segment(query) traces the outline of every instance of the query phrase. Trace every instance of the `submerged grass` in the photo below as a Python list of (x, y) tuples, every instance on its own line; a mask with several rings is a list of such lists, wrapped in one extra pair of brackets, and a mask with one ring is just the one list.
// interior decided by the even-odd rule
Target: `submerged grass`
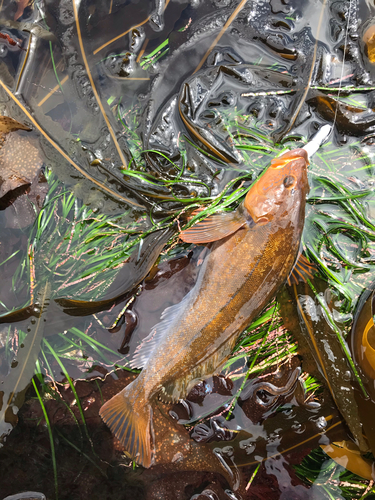
[[(99, 341), (78, 328), (73, 327), (63, 333), (59, 333), (50, 339), (50, 343), (46, 344), (49, 353), (53, 353), (53, 357), (61, 362), (65, 360), (74, 364), (78, 364), (83, 366), (88, 376), (92, 368), (98, 365), (102, 365), (108, 368), (115, 368), (124, 369), (132, 373), (138, 373), (139, 370), (132, 369), (126, 365), (127, 359), (122, 356), (118, 352)], [(49, 367), (49, 373), (53, 375), (53, 370)], [(42, 347), (43, 354), (45, 352), (43, 345)], [(83, 371), (81, 376), (85, 376)]]
[(75, 398), (75, 402), (77, 405), (85, 432), (87, 436), (90, 440), (87, 428), (84, 414), (81, 403), (79, 398), (72, 380), (67, 371), (64, 365), (49, 343), (45, 338), (44, 343), (48, 348), (57, 362), (61, 369), (73, 393)]
[(252, 356), (251, 360), (250, 365), (244, 377), (240, 387), (233, 400), (227, 414), (226, 419), (229, 420), (232, 414), (234, 408), (241, 393), (244, 388), (247, 381), (254, 368), (255, 364), (260, 356), (267, 342), (269, 333), (272, 329), (274, 321), (274, 316), (276, 312), (276, 306), (273, 309), (273, 314), (271, 320), (269, 321), (269, 325), (267, 331), (263, 336), (262, 341), (256, 351), (255, 355)]
[(52, 462), (53, 468), (54, 477), (55, 495), (56, 500), (58, 500), (58, 484), (57, 467), (55, 451), (54, 440), (51, 426), (45, 406), (34, 379), (32, 379), (32, 383), (36, 394), (42, 409), (43, 413), (46, 423), (50, 442)]
[(259, 463), (255, 469), (255, 470), (252, 475), (247, 484), (245, 489), (247, 492), (250, 487), (256, 476), (261, 465), (261, 463)]
[(101, 475), (105, 478), (107, 478), (107, 476), (105, 473), (92, 458), (73, 443), (63, 434), (57, 430), (57, 432), (60, 438), (65, 442), (72, 448), (80, 454), (98, 470)]

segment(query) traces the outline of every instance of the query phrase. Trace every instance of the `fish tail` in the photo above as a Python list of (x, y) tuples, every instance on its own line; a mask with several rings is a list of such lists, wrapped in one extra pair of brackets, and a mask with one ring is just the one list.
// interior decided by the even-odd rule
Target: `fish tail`
[(150, 405), (145, 405), (139, 408), (134, 401), (134, 396), (130, 397), (129, 385), (103, 405), (99, 413), (103, 420), (108, 426), (113, 434), (118, 438), (124, 448), (137, 463), (147, 468), (151, 466), (152, 462), (152, 448), (151, 444), (152, 422), (152, 409)]

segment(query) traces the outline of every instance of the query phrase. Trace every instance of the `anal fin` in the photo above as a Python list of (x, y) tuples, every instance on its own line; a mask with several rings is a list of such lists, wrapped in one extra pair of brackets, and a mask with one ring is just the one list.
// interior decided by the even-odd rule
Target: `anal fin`
[(220, 371), (234, 347), (236, 343), (236, 338), (235, 336), (221, 348), (216, 350), (199, 364), (191, 369), (185, 376), (172, 380), (163, 386), (159, 394), (159, 399), (165, 403), (175, 403), (182, 399), (184, 399), (195, 385), (200, 381), (208, 377), (220, 372)]

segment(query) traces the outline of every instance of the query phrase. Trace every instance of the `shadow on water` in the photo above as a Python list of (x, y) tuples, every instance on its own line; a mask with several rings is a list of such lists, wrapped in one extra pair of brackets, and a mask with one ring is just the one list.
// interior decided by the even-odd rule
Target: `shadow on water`
[[(252, 2), (242, 0), (130, 2), (124, 1), (2, 1), (0, 7), (0, 420), (1, 447), (0, 498), (29, 491), (19, 498), (93, 499), (202, 500), (349, 498), (373, 497), (375, 430), (372, 420), (374, 395), (373, 285), (375, 265), (374, 156), (374, 7), (370, 1), (275, 0)], [(139, 371), (129, 367), (132, 357), (167, 308), (180, 303), (196, 283), (200, 269), (210, 253), (210, 245), (198, 246), (177, 239), (180, 229), (219, 211), (236, 209), (253, 182), (279, 153), (302, 146), (325, 122), (334, 126), (332, 135), (311, 160), (305, 224), (300, 248), (315, 267), (314, 278), (285, 286), (238, 339), (232, 354), (215, 374), (197, 383), (179, 403), (153, 402), (154, 463), (148, 470), (135, 464), (98, 415), (103, 404), (136, 379)]]

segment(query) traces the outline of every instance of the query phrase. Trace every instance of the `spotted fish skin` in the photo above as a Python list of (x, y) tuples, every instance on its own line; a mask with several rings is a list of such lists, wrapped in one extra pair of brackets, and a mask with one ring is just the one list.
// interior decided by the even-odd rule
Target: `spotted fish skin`
[[(233, 215), (232, 233), (213, 243), (210, 254), (203, 263), (196, 285), (180, 304), (167, 309), (163, 314), (160, 322), (140, 346), (132, 362), (132, 366), (144, 368), (138, 378), (103, 406), (100, 412), (101, 416), (128, 452), (141, 465), (149, 467), (153, 460), (152, 433), (152, 400), (159, 395), (163, 401), (172, 402), (185, 397), (190, 388), (199, 380), (214, 373), (231, 353), (239, 335), (261, 311), (277, 292), (290, 273), (298, 252), (305, 216), (305, 201), (308, 190), (307, 169), (308, 161), (306, 151), (297, 148), (273, 160), (269, 168), (258, 178), (249, 191), (242, 206)], [(185, 241), (202, 242), (215, 241), (215, 227), (219, 227), (218, 238), (222, 238), (223, 230), (219, 214), (181, 233), (181, 238)], [(226, 222), (230, 223), (225, 212)], [(194, 234), (199, 234), (198, 241)]]

